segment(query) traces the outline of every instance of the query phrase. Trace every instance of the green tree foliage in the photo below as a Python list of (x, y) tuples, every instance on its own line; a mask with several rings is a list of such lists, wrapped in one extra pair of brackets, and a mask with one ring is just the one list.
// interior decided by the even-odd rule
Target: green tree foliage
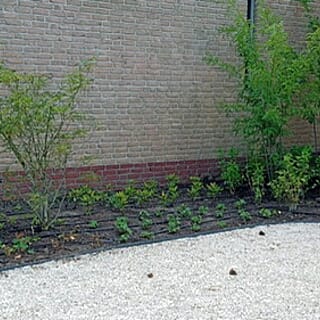
[(270, 9), (262, 1), (258, 1), (257, 12), (257, 21), (256, 25), (247, 20), (236, 4), (236, 1), (232, 0), (230, 4), (230, 13), (233, 20), (229, 26), (222, 30), (235, 45), (239, 61), (230, 63), (211, 54), (206, 55), (206, 60), (209, 65), (218, 66), (222, 68), (237, 79), (239, 84), (238, 98), (236, 102), (225, 105), (225, 110), (233, 115), (235, 132), (244, 137), (249, 149), (249, 154), (258, 155), (264, 159), (268, 180), (271, 180), (276, 168), (275, 155), (282, 152), (282, 138), (288, 134), (288, 121), (298, 113), (295, 101), (301, 91), (301, 86), (308, 71), (308, 62), (305, 58), (305, 54), (296, 52), (290, 43), (282, 21), (272, 13)]
[(304, 54), (306, 63), (308, 69), (308, 73), (306, 78), (302, 85), (300, 93), (300, 98), (299, 102), (301, 102), (299, 112), (300, 116), (311, 124), (313, 124), (314, 129), (314, 133), (315, 147), (317, 150), (318, 146), (316, 127), (317, 122), (320, 115), (320, 19), (317, 24), (313, 24), (307, 36), (307, 47)]

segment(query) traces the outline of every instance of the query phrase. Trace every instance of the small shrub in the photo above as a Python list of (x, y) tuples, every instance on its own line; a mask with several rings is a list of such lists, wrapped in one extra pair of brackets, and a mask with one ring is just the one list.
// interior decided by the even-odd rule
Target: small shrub
[(307, 190), (308, 184), (312, 175), (312, 171), (310, 167), (311, 155), (311, 148), (307, 147), (303, 147), (299, 152), (290, 152), (284, 155), (282, 164), (281, 169), (276, 172), (276, 178), (270, 182), (270, 186), (274, 197), (278, 200), (282, 200), (286, 201), (289, 205), (289, 209), (291, 210), (295, 209)]
[[(259, 18), (258, 24), (249, 23), (237, 1), (231, 0), (229, 8), (231, 23), (222, 30), (224, 34), (235, 46), (238, 58), (236, 63), (233, 59), (229, 61), (222, 57), (207, 55), (208, 64), (220, 67), (238, 80), (238, 98), (236, 102), (225, 102), (225, 111), (234, 119), (234, 131), (243, 137), (247, 144), (248, 148), (264, 158), (268, 181), (272, 181), (275, 170), (274, 164), (272, 159), (274, 154), (279, 152), (283, 149), (282, 140), (288, 133), (288, 124), (291, 119), (297, 116), (300, 105), (301, 88), (306, 82), (307, 86), (307, 96), (319, 97), (319, 85), (316, 91), (310, 86), (314, 81), (307, 82), (310, 65), (316, 65), (315, 60), (308, 56), (308, 50), (296, 50), (290, 40), (281, 18), (276, 16), (264, 1), (259, 1), (257, 8), (257, 14)], [(319, 61), (319, 35), (315, 41), (302, 41), (306, 44), (309, 43), (317, 53), (317, 61)], [(228, 185), (231, 190), (234, 186)], [(310, 94), (318, 91), (316, 95)], [(317, 77), (311, 77), (313, 81)], [(306, 109), (310, 104), (306, 103)]]
[[(85, 75), (91, 70), (93, 61), (87, 61), (66, 77), (57, 90), (54, 90), (52, 85), (48, 85), (48, 78), (41, 75), (25, 74), (19, 73), (6, 67), (0, 62), (0, 85), (5, 91), (0, 100), (0, 138), (6, 147), (14, 156), (24, 171), (26, 182), (31, 186), (27, 198), (28, 203), (33, 212), (35, 218), (43, 229), (48, 229), (60, 213), (61, 205), (55, 205), (63, 192), (66, 166), (72, 150), (72, 143), (86, 134), (80, 124), (84, 118), (77, 110), (76, 96), (91, 82)], [(63, 176), (58, 185), (51, 171), (58, 167)]]

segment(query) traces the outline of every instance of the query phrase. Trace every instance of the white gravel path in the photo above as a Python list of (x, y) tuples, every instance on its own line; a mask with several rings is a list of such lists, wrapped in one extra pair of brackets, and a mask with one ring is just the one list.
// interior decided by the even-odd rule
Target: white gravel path
[[(32, 267), (27, 267), (0, 273), (0, 319), (25, 320), (33, 319), (118, 320), (124, 319), (137, 320), (169, 320), (174, 319), (189, 320), (193, 319), (202, 320), (210, 319), (247, 320), (320, 320), (320, 224), (285, 224), (245, 229), (188, 239), (184, 239), (144, 246), (119, 249), (94, 255), (86, 255), (75, 261), (51, 262)], [(238, 275), (228, 274), (232, 267)], [(260, 230), (265, 231), (265, 236), (258, 235)]]

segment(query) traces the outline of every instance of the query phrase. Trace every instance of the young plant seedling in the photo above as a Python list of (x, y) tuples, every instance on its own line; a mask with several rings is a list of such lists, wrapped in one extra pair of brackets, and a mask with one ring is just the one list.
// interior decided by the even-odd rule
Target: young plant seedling
[(141, 189), (137, 190), (135, 198), (136, 200), (137, 205), (140, 206), (146, 203), (152, 199), (154, 195), (153, 193), (154, 192), (147, 189)]
[(57, 220), (56, 218), (55, 225), (59, 226), (63, 225), (66, 221), (66, 220), (62, 218), (58, 218)]
[(203, 205), (199, 207), (198, 210), (199, 215), (203, 216), (207, 214), (208, 214), (209, 210), (209, 208), (205, 206), (203, 206)]
[(80, 204), (81, 206), (85, 208), (85, 213), (90, 215), (92, 211), (92, 207), (98, 202), (102, 200), (102, 195), (101, 193), (86, 185), (85, 185), (78, 188), (70, 190), (67, 197), (68, 197), (69, 201)]
[(178, 217), (173, 214), (169, 214), (167, 217), (168, 221), (168, 232), (171, 233), (177, 233), (180, 229), (181, 223), (179, 217)]
[(170, 174), (166, 176), (166, 177), (168, 188), (169, 190), (169, 187), (173, 185), (174, 186), (178, 185), (180, 183), (180, 179), (177, 175), (173, 173), (174, 174)]
[(206, 186), (207, 191), (207, 195), (212, 198), (216, 198), (217, 195), (223, 191), (223, 188), (219, 186), (216, 182), (212, 182)]
[(124, 191), (119, 191), (113, 194), (114, 195), (109, 196), (109, 203), (111, 207), (118, 210), (123, 211), (126, 206), (128, 205), (128, 201), (129, 201), (128, 197)]
[(128, 183), (128, 184), (124, 190), (123, 191), (128, 198), (128, 200), (129, 202), (134, 199), (135, 199), (137, 192), (136, 184), (135, 181), (131, 180)]
[(241, 184), (243, 180), (241, 169), (239, 165), (236, 160), (238, 153), (234, 148), (231, 148), (228, 153), (228, 154), (227, 158), (224, 153), (220, 153), (220, 159), (219, 163), (221, 168), (221, 177), (224, 182), (224, 184), (228, 190), (231, 194), (234, 194), (236, 190)]
[(201, 192), (203, 188), (203, 183), (200, 178), (201, 177), (193, 176), (190, 178), (191, 185), (188, 190), (188, 194), (193, 201), (199, 198)]
[(241, 219), (245, 222), (250, 221), (252, 218), (251, 214), (246, 210), (244, 209), (239, 209), (238, 212)]
[(246, 201), (244, 199), (240, 199), (235, 202), (235, 206), (238, 210), (243, 209), (244, 209), (245, 205), (246, 205)]
[(182, 205), (178, 206), (176, 210), (179, 215), (180, 216), (184, 218), (188, 218), (192, 215), (192, 211), (189, 207), (184, 204), (180, 204)]
[(227, 227), (227, 225), (228, 227), (227, 222), (223, 221), (217, 221), (217, 226), (222, 229)]
[(216, 218), (223, 218), (226, 211), (226, 205), (222, 203), (218, 203), (220, 204), (217, 204), (215, 210), (216, 210), (215, 214)]
[(16, 253), (21, 253), (34, 254), (34, 250), (32, 249), (31, 248), (32, 243), (33, 243), (39, 240), (39, 238), (35, 237), (25, 236), (27, 237), (16, 238), (12, 240), (11, 253), (15, 254)]
[(163, 217), (164, 213), (165, 212), (160, 209), (158, 209), (155, 211), (155, 215), (158, 219), (159, 218)]
[(141, 238), (144, 238), (150, 240), (154, 238), (154, 233), (150, 231), (142, 231), (140, 235)]
[(16, 225), (17, 221), (17, 217), (15, 216), (10, 216), (12, 217), (8, 217), (8, 224), (12, 225), (12, 226)]
[(147, 191), (148, 191), (149, 194), (151, 198), (155, 196), (157, 193), (158, 189), (158, 185), (157, 181), (153, 180), (149, 180), (145, 182), (144, 181), (143, 189)]
[(263, 160), (261, 160), (261, 157), (251, 155), (246, 166), (246, 175), (249, 186), (254, 195), (255, 202), (260, 204), (265, 194), (266, 171), (265, 164)]
[(145, 210), (141, 210), (139, 214), (139, 219), (141, 222), (141, 226), (143, 230), (148, 230), (152, 226), (153, 222), (151, 218), (150, 217), (150, 213)]
[(252, 219), (251, 214), (246, 210), (245, 209), (246, 201), (243, 199), (238, 199), (240, 200), (236, 201), (235, 205), (236, 209), (237, 207), (238, 213), (241, 219), (245, 222), (246, 222)]
[(118, 217), (116, 220), (115, 225), (120, 235), (120, 242), (127, 242), (131, 236), (132, 235), (132, 231), (128, 225), (128, 218), (123, 216), (124, 217)]
[(164, 206), (169, 206), (173, 204), (178, 198), (179, 197), (178, 184), (180, 181), (179, 177), (177, 175), (173, 174), (166, 176), (167, 184), (167, 191), (162, 191), (160, 198), (161, 202)]
[(267, 219), (272, 217), (276, 215), (277, 215), (277, 211), (275, 210), (271, 210), (267, 208), (261, 208), (259, 211), (259, 213), (262, 217)]
[(99, 224), (98, 221), (94, 220), (90, 220), (88, 224), (89, 228), (94, 229), (98, 228)]
[(198, 215), (194, 216), (192, 216), (191, 219), (191, 227), (192, 231), (196, 231), (196, 232), (201, 230), (201, 226), (200, 226), (202, 222), (202, 216)]

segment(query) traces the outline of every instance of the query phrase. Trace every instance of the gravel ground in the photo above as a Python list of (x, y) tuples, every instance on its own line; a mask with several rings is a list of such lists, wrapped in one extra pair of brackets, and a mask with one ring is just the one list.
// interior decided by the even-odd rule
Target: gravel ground
[[(244, 320), (291, 320), (320, 319), (320, 224), (284, 224), (231, 231), (222, 233), (143, 246), (114, 250), (93, 255), (80, 256), (79, 260), (51, 262), (31, 267), (22, 268), (0, 273), (0, 319), (42, 319), (60, 319), (147, 320), (195, 319), (200, 320), (213, 319)], [(237, 275), (230, 275), (231, 268)], [(258, 235), (261, 230), (266, 235)]]

